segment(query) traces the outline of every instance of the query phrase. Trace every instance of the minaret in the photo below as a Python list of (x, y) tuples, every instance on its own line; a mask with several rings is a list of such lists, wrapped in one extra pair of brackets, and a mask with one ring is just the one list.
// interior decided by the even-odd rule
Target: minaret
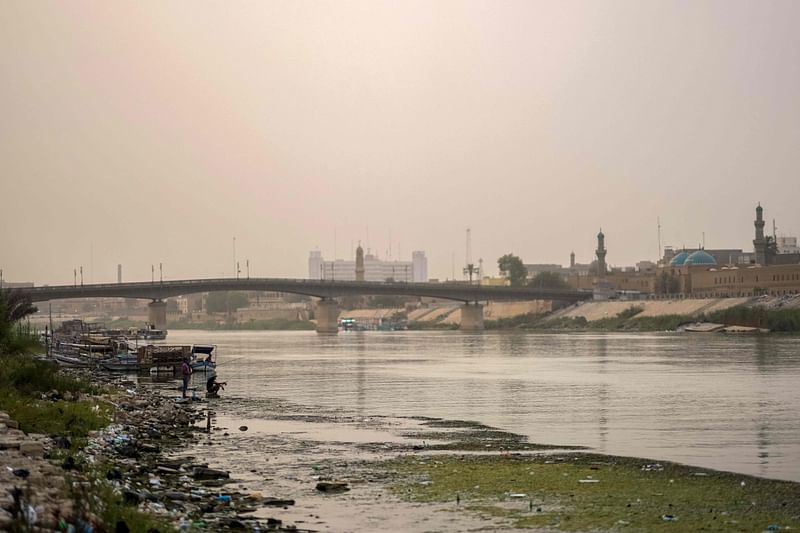
[(604, 245), (604, 235), (601, 229), (597, 236), (597, 248), (596, 253), (597, 259), (598, 273), (598, 277), (604, 277), (607, 272), (605, 258), (607, 252)]
[(763, 219), (763, 209), (759, 203), (756, 209), (756, 220), (754, 221), (755, 231), (755, 238), (753, 241), (755, 256), (755, 262), (760, 265), (766, 265), (766, 240), (764, 236), (764, 231), (763, 231), (765, 223)]
[(573, 250), (570, 254), (570, 269), (574, 269), (575, 265), (575, 254)]
[(356, 256), (355, 277), (356, 281), (365, 281), (364, 253), (364, 252), (360, 242), (356, 250)]

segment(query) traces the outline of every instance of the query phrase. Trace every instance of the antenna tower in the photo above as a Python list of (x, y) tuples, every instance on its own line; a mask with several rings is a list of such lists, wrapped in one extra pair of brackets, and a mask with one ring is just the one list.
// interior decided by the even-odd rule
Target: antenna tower
[(658, 259), (660, 260), (662, 256), (661, 235), (661, 230), (660, 217), (657, 217), (658, 237)]
[(466, 265), (463, 270), (464, 275), (468, 277), (469, 283), (472, 284), (473, 279), (473, 275), (479, 275), (480, 269), (472, 263), (471, 236), (471, 232), (470, 228), (467, 228), (466, 233)]

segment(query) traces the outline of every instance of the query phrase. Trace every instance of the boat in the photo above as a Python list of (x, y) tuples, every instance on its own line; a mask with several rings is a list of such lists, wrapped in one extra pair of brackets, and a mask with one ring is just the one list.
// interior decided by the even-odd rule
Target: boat
[(85, 357), (72, 353), (52, 351), (50, 355), (54, 359), (60, 364), (64, 366), (85, 368), (91, 366), (91, 360)]
[(216, 345), (193, 345), (192, 347), (190, 365), (193, 371), (209, 372), (215, 370), (216, 367), (215, 354)]
[(138, 358), (136, 354), (132, 354), (128, 352), (122, 352), (110, 358), (100, 361), (99, 365), (106, 370), (118, 372), (133, 371), (137, 371), (139, 367), (138, 362)]
[(167, 336), (167, 330), (157, 329), (153, 324), (149, 324), (145, 329), (140, 330), (140, 334), (143, 339), (148, 340), (165, 340)]

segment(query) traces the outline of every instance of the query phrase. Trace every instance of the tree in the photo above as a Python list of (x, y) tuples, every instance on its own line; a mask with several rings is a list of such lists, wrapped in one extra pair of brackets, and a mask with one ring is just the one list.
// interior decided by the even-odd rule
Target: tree
[(553, 272), (541, 272), (528, 282), (528, 286), (537, 288), (556, 289), (567, 289), (569, 286), (560, 274)]
[(31, 298), (13, 290), (7, 290), (5, 291), (0, 291), (0, 351), (6, 351), (11, 352), (13, 345), (17, 344), (15, 337), (19, 336), (17, 331), (14, 327), (17, 323), (39, 310), (32, 303)]
[(498, 259), (498, 265), (501, 275), (507, 278), (512, 286), (520, 286), (524, 284), (527, 275), (527, 271), (522, 261), (519, 257), (512, 254), (506, 254)]
[(250, 304), (246, 295), (240, 292), (228, 292), (220, 291), (209, 293), (206, 303), (207, 312), (231, 312), (235, 311), (239, 308), (246, 307)]

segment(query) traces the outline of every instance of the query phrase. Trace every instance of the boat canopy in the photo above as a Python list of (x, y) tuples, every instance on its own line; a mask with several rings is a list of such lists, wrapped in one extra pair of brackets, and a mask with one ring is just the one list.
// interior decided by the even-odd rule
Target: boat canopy
[(193, 345), (192, 350), (192, 354), (207, 354), (205, 355), (211, 354), (215, 347), (214, 345)]

